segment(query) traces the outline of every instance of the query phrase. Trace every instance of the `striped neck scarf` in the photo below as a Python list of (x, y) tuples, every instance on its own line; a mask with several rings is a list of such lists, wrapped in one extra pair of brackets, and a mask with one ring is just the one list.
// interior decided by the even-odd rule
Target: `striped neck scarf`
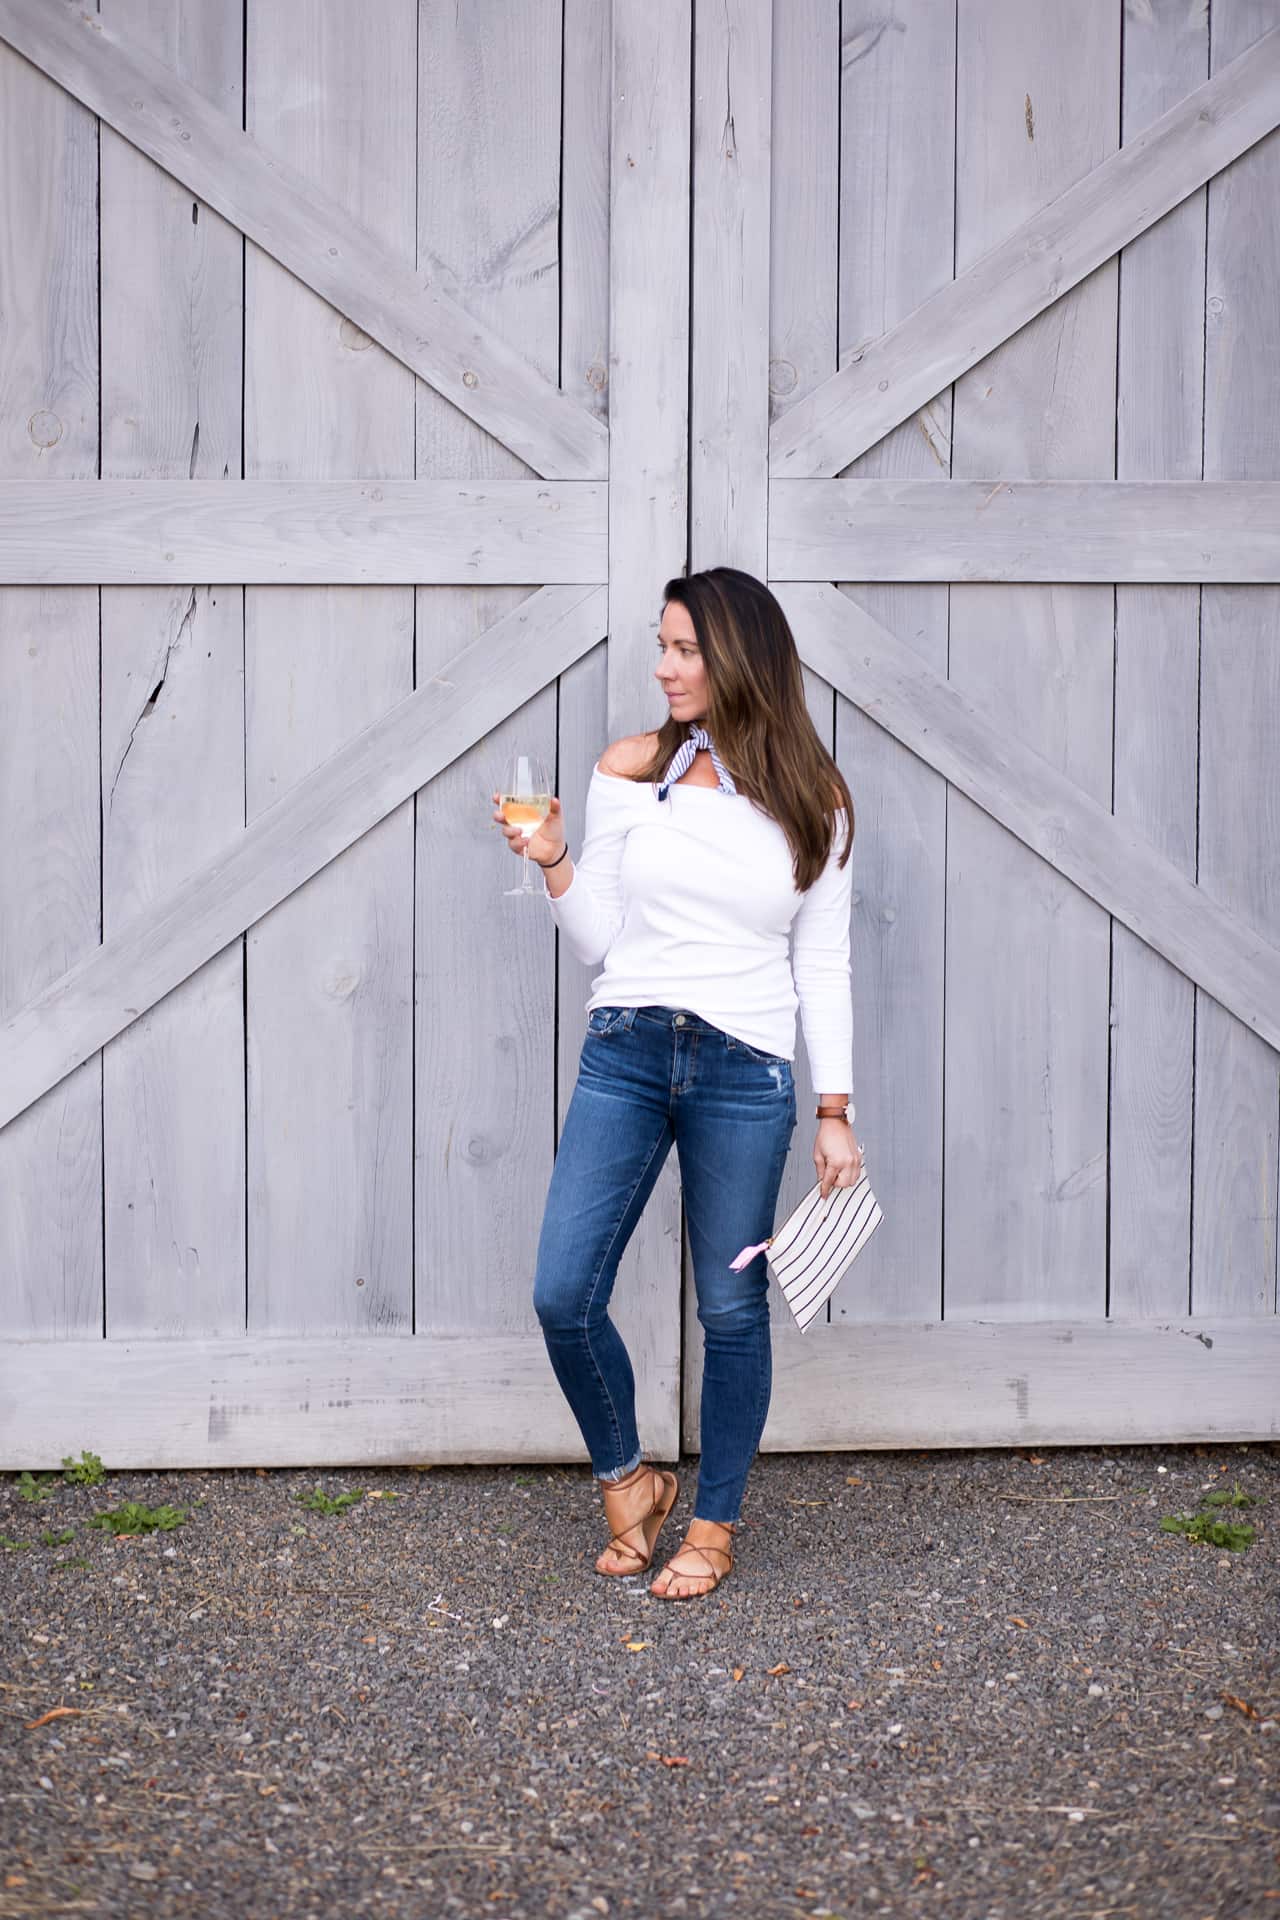
[(729, 795), (736, 795), (737, 790), (733, 780), (721, 761), (711, 737), (705, 728), (695, 724), (677, 751), (667, 770), (666, 776), (658, 788), (658, 801), (666, 800), (670, 786), (684, 775), (692, 764), (697, 750), (706, 748), (709, 752), (718, 777), (719, 790)]

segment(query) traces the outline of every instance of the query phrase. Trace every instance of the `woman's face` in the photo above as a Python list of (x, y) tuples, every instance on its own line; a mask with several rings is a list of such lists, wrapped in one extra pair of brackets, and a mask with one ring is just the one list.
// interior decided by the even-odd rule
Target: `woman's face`
[(669, 697), (671, 715), (677, 719), (691, 722), (701, 720), (705, 715), (707, 707), (705, 664), (690, 614), (684, 606), (675, 601), (669, 601), (664, 608), (658, 635), (656, 677), (664, 693)]

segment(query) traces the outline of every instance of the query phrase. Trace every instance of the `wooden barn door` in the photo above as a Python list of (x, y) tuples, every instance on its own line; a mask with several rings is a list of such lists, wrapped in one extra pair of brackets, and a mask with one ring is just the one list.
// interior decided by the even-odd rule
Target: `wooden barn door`
[[(1280, 1136), (1280, 912), (1272, 824), (1280, 817), (1276, 315), (1280, 308), (1280, 33), (1264, 0), (1205, 11), (1000, 0), (903, 0), (873, 17), (830, 0), (744, 3), (695, 11), (690, 565), (731, 562), (768, 577), (794, 625), (814, 720), (850, 782), (857, 818), (852, 939), (856, 1126), (886, 1219), (817, 1325), (800, 1337), (774, 1289), (775, 1376), (765, 1449), (1245, 1437), (1280, 1431), (1276, 1155)], [(813, 1182), (811, 1082), (800, 1049), (798, 1127), (779, 1215)], [(687, 1287), (684, 1441), (698, 1444), (700, 1335)]]
[[(513, 866), (489, 824), (489, 799), (515, 746), (552, 760), (575, 844), (600, 743), (658, 719), (653, 667), (661, 582), (687, 565), (738, 564), (771, 580), (795, 627), (813, 714), (855, 794), (855, 1102), (885, 1223), (820, 1327), (796, 1337), (776, 1296), (771, 1448), (1250, 1436), (1275, 1431), (1280, 934), (1272, 843), (1277, 797), (1275, 314), (1280, 311), (1280, 37), (1262, 0), (1124, 19), (1117, 2), (902, 1), (871, 23), (834, 1), (436, 1), (0, 0), (0, 325), (0, 1465), (50, 1465), (86, 1444), (117, 1465), (583, 1458), (530, 1306), (535, 1234), (578, 1056), (588, 981), (537, 903), (502, 899)], [(673, 1155), (620, 1271), (615, 1308), (635, 1362), (646, 1447), (697, 1447), (701, 1348)], [(780, 1208), (812, 1180), (810, 1080), (799, 1054), (800, 1124)]]
[[(582, 1458), (581, 1440), (552, 1375), (530, 1299), (536, 1234), (579, 1048), (589, 971), (560, 950), (544, 902), (502, 898), (516, 870), (489, 817), (513, 748), (550, 762), (577, 836), (593, 759), (649, 702), (660, 583), (686, 561), (690, 10), (623, 0), (515, 0), (499, 9), (434, 0), (102, 1), (97, 13), (56, 0), (0, 0), (0, 134), (5, 162), (0, 578), (0, 917), (0, 1242), (4, 1312), (0, 1437), (4, 1466), (49, 1464), (87, 1444), (118, 1465)], [(680, 1235), (675, 1163), (665, 1173), (619, 1279), (618, 1314), (636, 1363), (642, 1432), (665, 1453), (678, 1447)]]

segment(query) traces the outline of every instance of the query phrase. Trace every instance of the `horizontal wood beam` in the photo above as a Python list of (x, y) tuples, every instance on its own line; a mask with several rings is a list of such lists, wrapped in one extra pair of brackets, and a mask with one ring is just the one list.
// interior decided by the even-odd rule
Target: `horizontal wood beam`
[(531, 595), (453, 657), (444, 669), (332, 755), (248, 825), (236, 841), (78, 962), (0, 1026), (0, 1127), (4, 1126), (269, 911), (575, 662), (606, 634), (607, 591), (604, 587), (553, 586)]
[[(195, 480), (0, 482), (0, 584), (288, 584), (603, 583), (608, 569), (606, 483), (526, 480), (229, 481)], [(768, 574), (772, 580), (1266, 583), (1280, 581), (1280, 482), (1093, 482), (808, 479), (772, 482)]]
[(603, 583), (608, 575), (607, 483), (506, 478), (471, 483), (454, 480), (139, 480), (0, 482), (0, 584), (466, 584)]
[(958, 582), (1280, 583), (1280, 481), (1204, 482), (843, 479), (774, 479), (770, 489), (768, 574), (771, 580)]
[(1280, 1051), (1280, 951), (1184, 876), (1145, 840), (1012, 734), (999, 718), (931, 670), (922, 659), (835, 585), (779, 583), (773, 588), (794, 631), (802, 660), (867, 714), (1270, 1044)]
[(1120, 149), (878, 339), (858, 348), (846, 363), (781, 414), (770, 431), (770, 469), (776, 477), (834, 476), (1048, 306), (1280, 124), (1280, 28), (1274, 28)]
[[(111, 1469), (586, 1461), (582, 1443), (549, 1369), (541, 1337), (492, 1329), (484, 1337), (435, 1332), (350, 1338), (308, 1336), (0, 1341), (0, 1471), (53, 1469), (88, 1442)], [(775, 1387), (761, 1450), (1160, 1443), (1267, 1439), (1280, 1436), (1280, 1320), (1191, 1318), (1171, 1322), (954, 1320), (924, 1323), (838, 1322), (802, 1338), (781, 1330), (774, 1361)], [(650, 1394), (673, 1389), (661, 1372), (645, 1384)]]
[(856, 1300), (868, 1279), (840, 1283), (847, 1302), (841, 1316), (803, 1336), (783, 1322), (774, 1346), (772, 1396), (761, 1451), (923, 1447), (1174, 1444), (1195, 1441), (1260, 1440), (1280, 1437), (1280, 1320), (1274, 1315), (1222, 1318), (1213, 1315), (1154, 1321), (1123, 1319), (1018, 1319), (1016, 1306), (998, 1318), (950, 1318), (925, 1325), (858, 1320)]
[(79, 0), (0, 0), (0, 38), (210, 206), (545, 478), (604, 479), (608, 472), (608, 428), (600, 419), (555, 386), (494, 331), (374, 238), (306, 177), (239, 127), (147, 50), (126, 44)]
[[(586, 1462), (585, 1448), (549, 1366), (543, 1336), (490, 1327), (479, 1340), (473, 1333), (290, 1335), (0, 1342), (0, 1471), (59, 1462), (89, 1444), (109, 1467), (294, 1466), (514, 1462), (538, 1459)], [(32, 1368), (47, 1361), (69, 1394), (55, 1410)], [(640, 1388), (652, 1414), (658, 1383), (668, 1398), (677, 1387), (660, 1361)]]

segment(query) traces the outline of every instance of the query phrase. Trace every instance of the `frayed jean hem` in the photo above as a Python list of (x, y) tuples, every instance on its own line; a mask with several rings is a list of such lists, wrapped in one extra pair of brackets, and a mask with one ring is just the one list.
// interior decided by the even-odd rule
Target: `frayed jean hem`
[(602, 1473), (595, 1474), (595, 1478), (604, 1481), (614, 1481), (624, 1478), (640, 1464), (642, 1457), (642, 1450), (637, 1449), (633, 1459), (625, 1466)]

